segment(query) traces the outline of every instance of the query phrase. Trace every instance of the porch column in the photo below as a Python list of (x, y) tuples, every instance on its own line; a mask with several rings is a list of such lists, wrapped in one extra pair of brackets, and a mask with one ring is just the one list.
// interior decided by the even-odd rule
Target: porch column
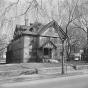
[(53, 50), (52, 48), (51, 55), (51, 59), (53, 59)]
[(42, 48), (42, 60), (44, 63), (44, 48)]
[(50, 37), (47, 38), (49, 38), (48, 41), (49, 39), (48, 49), (49, 59), (51, 59), (50, 54)]
[(50, 44), (48, 44), (48, 49), (49, 59), (51, 59), (50, 52), (50, 48), (51, 50)]
[(54, 48), (52, 50), (52, 59), (55, 59), (55, 54), (56, 52)]
[(55, 47), (55, 59), (57, 59), (57, 49)]

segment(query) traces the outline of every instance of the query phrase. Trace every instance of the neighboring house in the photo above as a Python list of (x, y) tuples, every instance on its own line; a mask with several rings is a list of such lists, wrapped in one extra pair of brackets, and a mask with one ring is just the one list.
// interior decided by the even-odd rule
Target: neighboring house
[(29, 27), (27, 24), (27, 23), (26, 21), (26, 25), (16, 25), (15, 31), (14, 34), (14, 38), (8, 46), (7, 49), (6, 62), (9, 63), (23, 63), (32, 62), (37, 61), (35, 62), (40, 62), (47, 59), (57, 59), (59, 58), (60, 60), (60, 54), (61, 50), (60, 49), (61, 47), (60, 38), (64, 39), (63, 38), (65, 37), (65, 33), (57, 23), (56, 21), (52, 21), (48, 23), (49, 24), (44, 25), (40, 23), (36, 22), (32, 24), (31, 23)]
[(7, 48), (2, 48), (0, 51), (0, 63), (6, 63), (6, 54)]

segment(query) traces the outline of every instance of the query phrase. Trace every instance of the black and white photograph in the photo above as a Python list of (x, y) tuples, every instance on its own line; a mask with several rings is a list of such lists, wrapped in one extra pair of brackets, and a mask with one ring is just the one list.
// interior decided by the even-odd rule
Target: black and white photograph
[(0, 0), (0, 88), (88, 88), (88, 0)]

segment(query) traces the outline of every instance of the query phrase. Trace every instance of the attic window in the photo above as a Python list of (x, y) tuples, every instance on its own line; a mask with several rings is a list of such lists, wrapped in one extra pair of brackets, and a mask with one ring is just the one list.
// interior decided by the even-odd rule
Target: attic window
[(23, 29), (23, 31), (26, 31), (28, 29)]
[(29, 31), (33, 31), (33, 28), (30, 28)]

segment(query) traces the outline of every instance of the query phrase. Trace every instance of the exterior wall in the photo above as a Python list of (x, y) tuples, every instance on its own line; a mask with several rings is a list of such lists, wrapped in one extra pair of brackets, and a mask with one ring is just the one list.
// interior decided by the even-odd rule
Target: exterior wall
[[(61, 42), (59, 37), (58, 34), (54, 28), (51, 27), (49, 28), (44, 32), (40, 35), (43, 35), (39, 37), (39, 44), (40, 46), (45, 43), (49, 38), (51, 42), (52, 40), (52, 43), (56, 45), (57, 47), (56, 51), (54, 48), (52, 51), (52, 59), (61, 59), (62, 58), (61, 55), (62, 48), (61, 50), (62, 45), (61, 47)], [(39, 53), (39, 56), (42, 56), (41, 50)], [(42, 37), (45, 36), (50, 36), (50, 38), (46, 37)], [(51, 36), (52, 36), (52, 37), (51, 38)]]
[(8, 46), (7, 51), (7, 58), (6, 63), (14, 63), (12, 62), (16, 63), (23, 62), (23, 54), (24, 42), (24, 38), (22, 37), (18, 39), (13, 42)]
[(32, 49), (32, 43), (31, 45), (32, 38), (28, 36), (24, 36), (24, 44), (23, 57), (24, 58), (23, 61), (24, 63), (29, 62), (29, 60), (31, 57), (31, 55), (29, 55), (29, 51), (33, 50)]
[(41, 34), (41, 35), (48, 36), (58, 37), (58, 33), (56, 31), (53, 27), (49, 27), (46, 31)]
[[(14, 62), (18, 63), (17, 62), (21, 63), (21, 62), (25, 63), (35, 61), (36, 61), (39, 59), (37, 58), (39, 54), (40, 58), (42, 56), (44, 52), (42, 50), (38, 51), (38, 47), (43, 44), (49, 39), (51, 40), (49, 41), (51, 41), (58, 47), (60, 44), (60, 40), (58, 35), (54, 28), (51, 27), (49, 28), (44, 32), (40, 35), (45, 36), (53, 36), (49, 38), (48, 37), (38, 37), (40, 38), (33, 36), (26, 36), (28, 35), (23, 36), (20, 38), (16, 40), (15, 40), (8, 46), (7, 51), (7, 63), (16, 63)], [(54, 58), (54, 57), (58, 59), (59, 57), (60, 59), (60, 52), (59, 51), (61, 50), (57, 49), (57, 51), (54, 51), (53, 49), (52, 54), (52, 58)], [(57, 56), (57, 57), (54, 56), (58, 55)]]
[(12, 51), (15, 51), (23, 48), (24, 46), (24, 37), (22, 37), (16, 40), (12, 43)]
[(62, 49), (58, 48), (57, 47), (56, 54), (56, 59), (61, 60), (62, 58), (62, 54), (61, 56)]
[(39, 46), (40, 46), (46, 42), (47, 40), (47, 38), (45, 37), (39, 37)]
[(43, 58), (44, 60), (43, 53), (44, 53), (41, 47), (40, 50), (39, 48), (37, 52), (38, 56), (38, 61), (41, 62), (42, 60)]
[(14, 41), (8, 46), (7, 51), (7, 61), (5, 62), (10, 63), (23, 63), (21, 62), (26, 63), (32, 61), (37, 61), (37, 37), (29, 36), (24, 36)]
[[(44, 31), (41, 35), (43, 36), (41, 37), (39, 37), (39, 45), (41, 45), (47, 41), (48, 39), (48, 37), (42, 37), (45, 36), (50, 36), (50, 42), (51, 40), (53, 44), (54, 43), (57, 47), (60, 43), (60, 39), (57, 32), (56, 31), (53, 27), (48, 28), (45, 32)], [(51, 36), (52, 36), (52, 37), (51, 38)]]
[(24, 60), (23, 61), (24, 63), (34, 61), (38, 60), (37, 59), (37, 37), (29, 36), (25, 36), (24, 39), (24, 48), (23, 52), (24, 52), (23, 56)]

